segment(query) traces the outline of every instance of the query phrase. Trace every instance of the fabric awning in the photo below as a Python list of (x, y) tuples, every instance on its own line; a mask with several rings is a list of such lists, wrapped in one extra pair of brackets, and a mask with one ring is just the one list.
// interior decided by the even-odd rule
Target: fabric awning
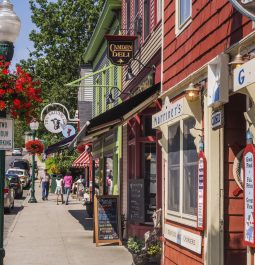
[(90, 162), (90, 158), (88, 153), (89, 152), (85, 151), (72, 163), (72, 167), (77, 168), (86, 167), (84, 166), (89, 166)]
[(62, 140), (59, 142), (49, 146), (48, 147), (45, 151), (46, 155), (47, 155), (58, 152), (58, 151), (67, 147), (68, 147), (68, 146), (76, 136), (76, 134), (75, 134), (71, 136)]
[(120, 104), (97, 116), (86, 123), (81, 130), (77, 136), (72, 141), (69, 146), (70, 149), (74, 148), (75, 144), (82, 142), (86, 143), (87, 142), (91, 141), (92, 138), (105, 132), (117, 125), (119, 125), (128, 120), (133, 116), (138, 113), (145, 109), (152, 104), (152, 102), (156, 100), (158, 96), (160, 89), (160, 82), (159, 84), (154, 85), (138, 94), (125, 101)]

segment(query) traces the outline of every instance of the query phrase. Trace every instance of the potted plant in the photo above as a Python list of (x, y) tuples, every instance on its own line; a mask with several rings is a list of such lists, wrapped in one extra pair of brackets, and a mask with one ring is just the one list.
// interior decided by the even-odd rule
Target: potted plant
[(136, 265), (145, 265), (148, 263), (148, 259), (146, 251), (144, 248), (144, 242), (136, 237), (131, 237), (128, 239), (127, 246), (128, 250), (131, 252), (133, 260), (133, 263)]
[(162, 248), (160, 240), (158, 240), (151, 242), (147, 247), (147, 249), (146, 249), (149, 260), (149, 262), (153, 262), (154, 264), (157, 263), (155, 264), (160, 264), (160, 263)]

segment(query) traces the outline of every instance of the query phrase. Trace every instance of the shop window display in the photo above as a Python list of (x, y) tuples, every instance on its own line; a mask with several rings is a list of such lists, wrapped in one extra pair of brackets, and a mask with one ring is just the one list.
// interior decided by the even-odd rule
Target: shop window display
[(194, 118), (187, 118), (189, 119), (182, 120), (169, 127), (168, 134), (169, 132), (168, 159), (168, 171), (169, 175), (168, 180), (168, 204), (167, 206), (169, 211), (178, 213), (180, 215), (195, 215), (196, 213), (197, 201), (196, 203), (197, 191), (197, 161), (198, 159), (196, 146), (194, 142), (195, 138), (190, 134), (190, 129), (194, 127), (195, 123)]
[(104, 175), (105, 173), (104, 182), (104, 194), (107, 195), (113, 195), (113, 157), (111, 156), (105, 158), (105, 168)]

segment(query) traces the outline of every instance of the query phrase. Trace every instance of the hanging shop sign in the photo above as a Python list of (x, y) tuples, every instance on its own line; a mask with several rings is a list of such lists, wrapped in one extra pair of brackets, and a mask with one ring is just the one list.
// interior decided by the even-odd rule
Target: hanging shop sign
[(250, 247), (255, 247), (254, 232), (254, 198), (255, 193), (254, 190), (254, 179), (255, 173), (254, 175), (255, 163), (255, 149), (253, 145), (254, 144), (248, 144), (245, 149), (244, 152), (244, 158), (243, 162), (244, 172), (244, 241), (245, 245), (252, 246)]
[(170, 98), (166, 97), (161, 111), (157, 113), (152, 116), (152, 128), (155, 128), (165, 123), (170, 121), (179, 116), (183, 114), (184, 105), (183, 100), (183, 98), (180, 99), (173, 103), (170, 103), (169, 99)]
[(235, 69), (234, 70), (234, 80), (233, 91), (236, 92), (243, 88), (255, 83), (255, 76), (254, 72), (255, 62), (255, 58), (247, 62)]
[(242, 14), (245, 16), (249, 17), (251, 20), (255, 20), (255, 5), (254, 0), (230, 0), (230, 1), (235, 8)]
[(164, 234), (165, 238), (192, 251), (196, 253), (201, 254), (202, 246), (202, 238), (200, 235), (189, 232), (185, 230), (171, 225), (165, 224)]
[(224, 110), (222, 107), (222, 109), (215, 111), (212, 113), (211, 121), (212, 129), (214, 129), (215, 130), (220, 128), (223, 127), (224, 123)]
[(127, 65), (129, 62), (134, 56), (134, 41), (137, 37), (136, 36), (116, 35), (105, 35), (105, 39), (107, 40), (107, 54), (108, 58), (112, 63), (112, 64), (120, 66)]
[(107, 244), (117, 243), (122, 244), (121, 237), (120, 211), (119, 196), (114, 196), (107, 195), (105, 196), (95, 196), (94, 199), (94, 229), (96, 245), (97, 247), (101, 243)]
[(53, 133), (58, 133), (62, 132), (63, 128), (65, 127), (67, 123), (67, 119), (66, 117), (62, 112), (58, 111), (49, 111), (51, 112), (47, 113), (44, 119), (44, 124), (47, 130)]
[(197, 229), (202, 230), (206, 229), (205, 228), (205, 216), (206, 210), (205, 212), (206, 206), (206, 176), (207, 172), (206, 163), (206, 159), (203, 151), (200, 151), (198, 158), (198, 183), (197, 202)]
[(62, 133), (65, 138), (66, 138), (70, 137), (74, 135), (76, 131), (74, 127), (71, 125), (67, 125), (63, 128)]
[(0, 150), (11, 150), (13, 147), (13, 121), (12, 119), (8, 119), (2, 118), (4, 119), (0, 119)]

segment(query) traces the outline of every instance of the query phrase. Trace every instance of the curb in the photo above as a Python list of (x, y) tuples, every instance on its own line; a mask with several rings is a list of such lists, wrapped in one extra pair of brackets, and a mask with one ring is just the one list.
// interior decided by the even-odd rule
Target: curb
[[(5, 240), (4, 244), (4, 248), (8, 247), (7, 246), (12, 233), (13, 233), (14, 230), (20, 216), (20, 213), (21, 215), (23, 209), (21, 209), (17, 214), (11, 226), (10, 227)], [(23, 206), (23, 208), (28, 205), (28, 202), (29, 194), (28, 194), (21, 205), (22, 208)]]

